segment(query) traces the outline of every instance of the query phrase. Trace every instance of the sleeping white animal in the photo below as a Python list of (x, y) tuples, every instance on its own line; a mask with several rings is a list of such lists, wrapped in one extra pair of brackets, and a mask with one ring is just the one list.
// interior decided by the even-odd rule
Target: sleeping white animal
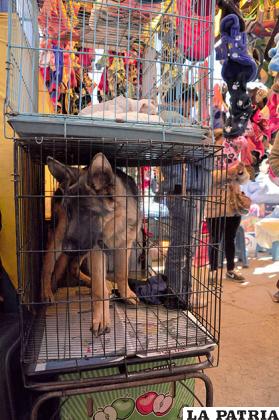
[[(130, 98), (126, 98), (121, 95), (111, 100), (97, 104), (90, 105), (80, 111), (79, 115), (89, 117), (98, 115), (98, 117), (105, 118), (104, 113), (106, 111), (109, 113), (106, 115), (112, 115), (114, 119), (119, 117), (117, 116), (122, 113), (128, 113), (132, 112), (136, 114), (143, 114), (154, 115), (158, 114), (158, 108), (154, 100), (144, 99), (139, 100), (135, 100)], [(135, 119), (138, 120), (138, 118)]]

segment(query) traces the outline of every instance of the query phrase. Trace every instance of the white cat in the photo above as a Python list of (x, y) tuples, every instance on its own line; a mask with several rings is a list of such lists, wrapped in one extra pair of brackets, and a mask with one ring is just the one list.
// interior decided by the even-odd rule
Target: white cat
[[(119, 118), (118, 115), (121, 114), (122, 119), (124, 114), (132, 112), (136, 116), (135, 120), (138, 120), (137, 114), (141, 113), (144, 114), (154, 115), (158, 114), (158, 108), (154, 100), (145, 99), (137, 100), (126, 98), (121, 95), (111, 100), (97, 104), (90, 105), (80, 111), (79, 115), (89, 117), (93, 116), (97, 116), (101, 118), (107, 118), (105, 115), (106, 114), (110, 116), (108, 118)], [(127, 119), (126, 117), (123, 119)]]

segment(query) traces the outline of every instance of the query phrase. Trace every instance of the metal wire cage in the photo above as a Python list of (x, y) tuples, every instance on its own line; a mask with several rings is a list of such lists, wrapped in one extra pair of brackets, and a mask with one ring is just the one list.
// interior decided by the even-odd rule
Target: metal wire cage
[(173, 355), (185, 356), (213, 350), (219, 343), (220, 316), (221, 276), (219, 272), (214, 285), (209, 284), (207, 252), (219, 252), (216, 244), (210, 244), (201, 223), (211, 207), (215, 207), (215, 217), (219, 215), (224, 204), (224, 195), (212, 189), (211, 175), (222, 152), (221, 148), (211, 145), (188, 145), (170, 142), (133, 141), (113, 141), (104, 138), (96, 145), (88, 139), (63, 139), (43, 138), (40, 143), (16, 140), (15, 151), (17, 246), (22, 335), (22, 359), (25, 371), (31, 374), (87, 366), (98, 366), (141, 358), (146, 360)]
[[(28, 128), (40, 132), (36, 125), (48, 122), (48, 135), (58, 133), (58, 124), (70, 126), (78, 121), (84, 125), (106, 122), (105, 126), (122, 123), (121, 128), (138, 124), (156, 127), (160, 130), (164, 127), (175, 128), (208, 127), (210, 122), (210, 108), (213, 89), (213, 35), (214, 0), (165, 0), (121, 0), (85, 1), (69, 0), (11, 0), (10, 7), (6, 112), (9, 121), (20, 135)], [(49, 120), (38, 118), (49, 116)]]

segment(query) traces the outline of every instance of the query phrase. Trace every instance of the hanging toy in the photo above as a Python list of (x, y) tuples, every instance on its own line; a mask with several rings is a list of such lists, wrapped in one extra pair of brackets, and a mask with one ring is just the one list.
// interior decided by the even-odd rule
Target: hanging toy
[(111, 64), (108, 68), (107, 72), (109, 89), (112, 98), (116, 97), (117, 96), (122, 93), (122, 94), (125, 93), (126, 85), (125, 68), (124, 64), (123, 59), (122, 57), (114, 57)]
[(268, 67), (269, 71), (274, 72), (279, 72), (279, 33), (275, 36), (274, 40), (276, 44), (276, 47), (272, 48), (268, 51), (268, 54), (271, 59), (271, 60)]

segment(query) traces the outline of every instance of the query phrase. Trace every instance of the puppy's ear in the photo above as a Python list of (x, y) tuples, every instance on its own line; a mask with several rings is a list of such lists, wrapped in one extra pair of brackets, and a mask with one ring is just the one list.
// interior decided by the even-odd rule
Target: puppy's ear
[(113, 186), (114, 174), (111, 166), (109, 162), (106, 158), (102, 153), (98, 153), (93, 159), (88, 170), (90, 184), (92, 184), (97, 192), (104, 189), (107, 189)]
[(63, 181), (65, 179), (66, 175), (66, 170), (65, 165), (64, 165), (58, 161), (53, 158), (49, 156), (47, 158), (47, 165), (49, 169), (50, 172), (53, 176), (59, 183)]
[(232, 180), (235, 180), (237, 178), (238, 172), (238, 164), (236, 165), (234, 165), (228, 168), (228, 178)]
[(68, 166), (63, 164), (60, 162), (49, 156), (48, 158), (47, 156), (47, 164), (50, 171), (50, 172), (59, 183), (61, 183), (67, 179), (73, 178), (75, 175), (75, 171), (71, 170), (73, 169), (77, 170), (77, 168), (72, 168)]

